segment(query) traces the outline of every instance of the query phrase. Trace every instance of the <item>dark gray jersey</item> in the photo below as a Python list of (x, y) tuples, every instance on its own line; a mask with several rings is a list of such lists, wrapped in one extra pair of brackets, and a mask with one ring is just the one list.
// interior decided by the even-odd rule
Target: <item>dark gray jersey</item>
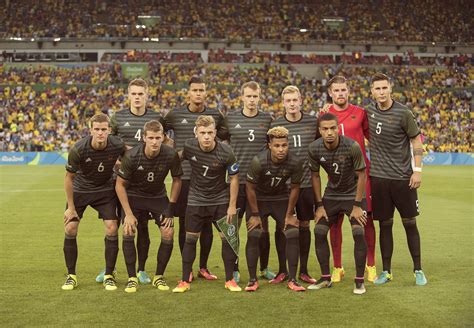
[[(217, 110), (204, 109), (204, 111), (199, 113), (191, 112), (187, 107), (169, 111), (164, 118), (165, 131), (172, 130), (174, 131), (174, 139), (175, 147), (178, 152), (183, 150), (186, 139), (195, 138), (194, 130), (195, 128), (195, 122), (198, 117), (202, 115), (209, 115), (213, 117), (216, 123), (217, 134), (218, 138), (224, 138), (227, 134), (225, 130), (223, 122), (224, 120), (223, 115)], [(183, 161), (182, 165), (184, 173), (182, 179), (189, 180), (191, 169), (190, 165), (187, 161)]]
[(360, 147), (357, 142), (349, 138), (343, 136), (339, 136), (339, 143), (338, 147), (332, 150), (326, 149), (322, 137), (311, 143), (308, 149), (309, 165), (311, 171), (319, 172), (321, 166), (328, 173), (328, 182), (324, 194), (324, 198), (338, 200), (355, 200), (358, 179), (355, 171), (365, 170), (365, 161)]
[(370, 176), (389, 179), (402, 180), (410, 179), (413, 172), (411, 164), (412, 157), (410, 139), (416, 137), (420, 132), (413, 113), (409, 108), (395, 101), (390, 109), (383, 111), (379, 109), (375, 103), (367, 107), (370, 133), (370, 159), (371, 163), (370, 170)]
[(317, 118), (313, 116), (304, 113), (299, 121), (293, 122), (288, 121), (284, 116), (280, 117), (271, 123), (271, 127), (282, 126), (289, 130), (289, 134), (288, 139), (290, 151), (296, 156), (304, 161), (303, 164), (303, 180), (300, 187), (304, 188), (311, 187), (311, 174), (308, 166), (307, 151), (309, 144), (315, 140), (317, 135)]
[(160, 198), (166, 196), (166, 189), (164, 181), (170, 171), (173, 178), (183, 174), (181, 166), (181, 162), (177, 153), (174, 149), (169, 146), (162, 144), (158, 156), (149, 159), (144, 153), (145, 145), (143, 143), (132, 148), (126, 152), (122, 159), (120, 168), (117, 174), (128, 182), (127, 189), (127, 195), (149, 198)]
[(143, 139), (143, 128), (145, 123), (152, 120), (157, 120), (163, 123), (163, 119), (160, 113), (149, 109), (147, 109), (143, 115), (139, 116), (135, 115), (128, 109), (124, 109), (114, 113), (111, 117), (111, 122), (112, 134), (120, 137), (124, 141), (127, 146), (132, 147), (138, 145)]
[(204, 152), (199, 146), (198, 141), (195, 137), (194, 139), (188, 139), (185, 143), (183, 153), (183, 159), (188, 160), (191, 166), (191, 173), (190, 186), (188, 198), (188, 205), (197, 206), (204, 206), (226, 204), (229, 202), (229, 187), (226, 182), (226, 172), (232, 175), (239, 174), (238, 163), (231, 147), (220, 142), (216, 142), (215, 148), (209, 152)]
[(236, 111), (228, 114), (225, 118), (225, 125), (229, 134), (230, 144), (239, 163), (239, 180), (240, 184), (245, 184), (246, 180), (246, 174), (253, 158), (256, 155), (261, 151), (267, 147), (267, 133), (272, 120), (271, 114), (265, 112), (259, 111), (257, 115), (253, 117), (245, 116), (242, 111)]
[(107, 145), (105, 149), (101, 150), (96, 150), (91, 147), (92, 136), (85, 137), (80, 140), (70, 149), (66, 166), (67, 171), (76, 174), (73, 183), (73, 188), (75, 192), (92, 192), (114, 190), (113, 179), (112, 180), (114, 166), (117, 160), (125, 151), (125, 146), (121, 139), (115, 136), (109, 135), (107, 141)]
[(257, 198), (258, 200), (265, 201), (288, 200), (289, 194), (289, 188), (288, 181), (294, 184), (300, 184), (303, 177), (303, 161), (290, 153), (285, 161), (278, 163), (274, 163), (271, 158), (271, 152), (269, 149), (265, 149), (253, 158), (246, 176), (247, 181), (256, 184)]

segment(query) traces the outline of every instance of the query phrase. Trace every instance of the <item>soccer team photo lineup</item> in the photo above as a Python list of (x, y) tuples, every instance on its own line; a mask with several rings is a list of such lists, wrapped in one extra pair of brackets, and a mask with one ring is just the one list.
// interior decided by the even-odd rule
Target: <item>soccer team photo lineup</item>
[[(131, 79), (126, 90), (129, 107), (108, 115), (98, 110), (87, 117), (89, 131), (68, 150), (64, 182), (66, 201), (64, 216), (64, 241), (63, 248), (67, 277), (60, 289), (72, 293), (81, 286), (81, 280), (94, 278), (81, 276), (81, 267), (76, 268), (78, 257), (91, 256), (80, 252), (80, 227), (85, 209), (90, 207), (104, 223), (104, 267), (98, 267), (95, 280), (107, 291), (139, 292), (141, 288), (155, 288), (162, 292), (199, 293), (199, 286), (193, 287), (195, 279), (222, 281), (222, 292), (250, 292), (265, 293), (267, 288), (286, 288), (292, 291), (318, 294), (319, 289), (337, 287), (342, 278), (353, 279), (352, 293), (361, 295), (392, 282), (393, 224), (401, 224), (394, 217), (397, 210), (404, 229), (413, 270), (399, 275), (413, 275), (413, 288), (422, 288), (429, 282), (422, 268), (420, 234), (418, 230), (419, 201), (417, 191), (422, 185), (423, 136), (411, 108), (392, 98), (394, 83), (388, 75), (378, 72), (364, 78), (368, 81), (372, 102), (364, 108), (351, 104), (349, 83), (343, 75), (335, 75), (327, 81), (327, 103), (310, 114), (303, 110), (303, 99), (299, 88), (293, 85), (284, 86), (279, 95), (283, 113), (275, 116), (260, 109), (263, 90), (257, 82), (250, 80), (240, 85), (240, 110), (223, 113), (206, 105), (208, 87), (205, 75), (189, 77), (183, 104), (162, 113), (150, 108), (150, 85), (142, 78)], [(353, 259), (346, 259), (345, 267), (353, 266), (354, 277), (347, 276), (342, 262), (342, 225), (350, 225), (353, 242), (347, 239), (344, 247), (353, 248)], [(210, 269), (208, 261), (210, 250), (220, 246), (225, 277), (217, 277)], [(179, 277), (167, 276), (166, 269), (171, 257), (180, 258), (182, 273)], [(150, 249), (150, 230), (159, 229), (159, 246), (157, 250)], [(276, 249), (278, 268), (269, 268), (270, 249)], [(157, 257), (156, 270), (146, 266), (149, 256)], [(308, 262), (320, 264), (318, 272), (308, 272)], [(126, 283), (117, 278), (117, 271), (127, 275)], [(123, 256), (125, 267), (117, 267), (118, 256)], [(379, 248), (382, 262), (374, 262)], [(174, 249), (174, 238), (179, 239), (179, 250)], [(246, 237), (244, 244), (239, 242), (243, 233)], [(309, 251), (312, 244), (316, 254)]]

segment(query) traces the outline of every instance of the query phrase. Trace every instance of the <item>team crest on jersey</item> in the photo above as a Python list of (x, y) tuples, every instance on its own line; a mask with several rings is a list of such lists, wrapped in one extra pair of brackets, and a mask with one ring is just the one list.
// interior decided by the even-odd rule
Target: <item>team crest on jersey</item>
[(351, 115), (351, 119), (354, 120), (356, 119), (356, 116), (355, 115)]
[(212, 164), (213, 167), (217, 167), (220, 166), (220, 162), (218, 161), (214, 161)]
[(259, 123), (259, 128), (264, 128), (265, 126), (262, 122), (260, 125)]
[(164, 164), (160, 164), (159, 166), (158, 164), (158, 169), (159, 171), (163, 171), (165, 167), (165, 165)]
[(289, 174), (289, 170), (285, 169), (283, 169), (282, 174), (283, 176), (287, 176)]
[(229, 225), (228, 228), (227, 232), (228, 236), (233, 236), (236, 232), (236, 227), (233, 225)]
[(338, 159), (340, 162), (344, 162), (344, 161), (346, 157), (344, 155), (340, 155), (338, 158)]

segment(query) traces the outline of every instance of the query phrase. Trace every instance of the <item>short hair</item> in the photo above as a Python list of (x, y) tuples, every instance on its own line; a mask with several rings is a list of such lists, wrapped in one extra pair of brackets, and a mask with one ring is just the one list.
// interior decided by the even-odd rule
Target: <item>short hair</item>
[(106, 122), (110, 124), (110, 120), (108, 116), (106, 114), (102, 113), (97, 113), (99, 114), (95, 114), (90, 120), (90, 126), (92, 129), (93, 123), (102, 123)]
[(148, 89), (148, 84), (144, 79), (140, 78), (136, 78), (132, 80), (131, 80), (128, 85), (128, 90), (133, 86), (137, 86), (145, 88), (147, 91)]
[(287, 85), (283, 90), (281, 94), (283, 99), (283, 97), (286, 93), (287, 94), (297, 93), (300, 97), (301, 95), (300, 91), (298, 87), (293, 85)]
[(288, 139), (289, 130), (281, 126), (277, 126), (268, 130), (267, 134), (269, 141), (271, 141), (275, 138), (284, 138)]
[(196, 128), (203, 127), (208, 127), (212, 125), (217, 126), (213, 117), (209, 115), (201, 115), (196, 119), (195, 124)]
[(341, 75), (337, 75), (333, 77), (328, 81), (327, 86), (328, 90), (330, 89), (333, 84), (342, 83), (347, 83), (347, 79), (343, 76)]
[(326, 113), (322, 115), (321, 115), (318, 120), (318, 127), (319, 127), (321, 122), (326, 121), (331, 121), (335, 120), (338, 125), (338, 120), (337, 116), (331, 113)]
[(144, 135), (146, 135), (148, 131), (153, 132), (163, 132), (163, 127), (161, 123), (157, 120), (153, 120), (146, 122), (144, 125), (143, 132), (144, 130)]
[(375, 83), (373, 82), (382, 81), (388, 81), (390, 84), (391, 82), (390, 78), (386, 75), (382, 73), (378, 72), (373, 75), (372, 74), (371, 80), (370, 82), (371, 86)]
[(189, 86), (194, 83), (199, 84), (206, 84), (203, 78), (199, 76), (192, 76), (189, 81), (188, 83), (188, 87)]
[(259, 93), (261, 89), (259, 84), (257, 82), (253, 81), (248, 81), (250, 82), (246, 82), (241, 86), (241, 90), (240, 91), (242, 96), (244, 94), (244, 90), (245, 88), (249, 88), (254, 91), (259, 91)]

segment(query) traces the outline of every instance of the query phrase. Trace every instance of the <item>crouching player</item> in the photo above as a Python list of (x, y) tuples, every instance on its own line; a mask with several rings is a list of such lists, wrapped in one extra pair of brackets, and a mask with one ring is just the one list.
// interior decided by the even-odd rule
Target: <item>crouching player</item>
[[(329, 265), (330, 252), (327, 237), (330, 226), (337, 223), (337, 219), (340, 213), (348, 215), (350, 220), (354, 242), (354, 252), (356, 271), (354, 294), (365, 294), (364, 275), (367, 251), (367, 247), (364, 234), (364, 226), (367, 221), (363, 203), (366, 179), (364, 158), (358, 143), (348, 138), (338, 135), (338, 121), (335, 115), (327, 113), (319, 117), (319, 128), (322, 138), (311, 143), (308, 150), (310, 168), (312, 172), (312, 182), (316, 201), (315, 228), (316, 253), (321, 269), (321, 278), (312, 285), (308, 286), (308, 289), (319, 289), (332, 286)], [(319, 172), (321, 165), (328, 175), (328, 183), (324, 193), (324, 197), (321, 196), (321, 182)]]
[[(294, 211), (299, 194), (300, 185), (303, 175), (303, 161), (289, 154), (288, 135), (288, 129), (278, 126), (269, 130), (267, 134), (269, 138), (268, 149), (261, 152), (253, 158), (247, 173), (246, 193), (251, 213), (246, 213), (248, 237), (246, 248), (246, 253), (250, 279), (245, 291), (254, 291), (259, 287), (256, 278), (256, 268), (259, 255), (259, 241), (262, 223), (261, 219), (272, 215), (276, 222), (276, 227), (285, 235), (286, 247), (278, 250), (279, 268), (279, 273), (288, 279), (288, 288), (294, 291), (306, 291), (296, 280), (299, 254), (299, 223)], [(285, 265), (288, 258), (289, 276)], [(286, 184), (289, 179), (291, 183), (291, 188)]]
[(118, 254), (117, 221), (117, 198), (113, 190), (113, 170), (116, 160), (125, 152), (125, 144), (117, 137), (110, 135), (110, 124), (108, 116), (104, 114), (97, 114), (90, 119), (90, 135), (79, 140), (71, 149), (69, 153), (64, 184), (67, 201), (67, 208), (64, 214), (65, 237), (63, 250), (68, 273), (66, 281), (62, 287), (63, 290), (72, 290), (78, 286), (78, 280), (76, 274), (76, 266), (78, 251), (76, 238), (80, 221), (87, 206), (94, 208), (103, 220), (105, 228), (105, 256), (106, 268), (103, 283), (106, 290), (117, 290), (116, 284), (113, 272)]
[[(181, 175), (183, 174), (179, 157), (175, 150), (169, 146), (162, 144), (164, 137), (163, 128), (159, 121), (153, 120), (145, 123), (143, 138), (144, 142), (127, 151), (121, 162), (116, 184), (116, 192), (122, 206), (123, 227), (123, 251), (129, 279), (125, 291), (129, 293), (137, 291), (138, 282), (136, 268), (137, 254), (134, 240), (137, 226), (139, 220), (145, 220), (154, 219), (159, 228), (161, 235), (161, 241), (157, 255), (157, 266), (155, 275), (152, 282), (153, 286), (164, 291), (169, 290), (163, 275), (172, 253), (174, 232), (173, 217), (174, 206), (179, 195), (181, 187)], [(164, 182), (169, 172), (171, 172), (172, 180), (170, 199), (168, 200), (166, 189)]]
[[(195, 138), (185, 141), (182, 158), (190, 162), (191, 168), (191, 176), (187, 208), (185, 217), (186, 237), (182, 255), (182, 279), (172, 292), (181, 293), (190, 290), (190, 275), (196, 255), (196, 244), (204, 225), (210, 222), (214, 222), (227, 215), (227, 223), (231, 222), (232, 216), (236, 215), (236, 205), (239, 187), (238, 172), (238, 163), (231, 147), (216, 140), (216, 123), (212, 116), (200, 115), (195, 122)], [(224, 264), (226, 279), (225, 288), (233, 292), (242, 291), (233, 278), (233, 270), (237, 257), (232, 248), (225, 238), (222, 232), (220, 232), (222, 243), (222, 257)], [(230, 189), (226, 182), (226, 173), (229, 173)]]

